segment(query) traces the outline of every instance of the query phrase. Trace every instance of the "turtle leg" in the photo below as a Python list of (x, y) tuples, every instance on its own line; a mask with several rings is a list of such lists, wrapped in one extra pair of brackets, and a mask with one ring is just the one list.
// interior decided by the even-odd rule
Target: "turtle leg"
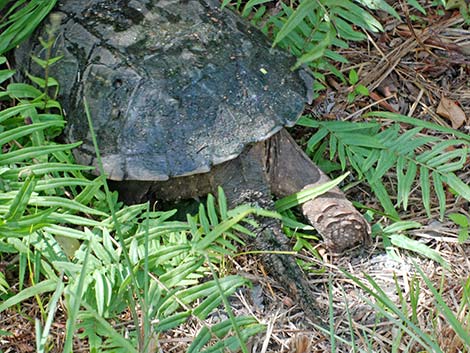
[(146, 197), (153, 183), (149, 181), (120, 181), (106, 180), (111, 190), (118, 191), (119, 195), (119, 200), (123, 202), (127, 205), (135, 204), (146, 201)]
[[(333, 189), (322, 195), (301, 205), (302, 212), (307, 219), (323, 237), (326, 247), (332, 251), (339, 253), (354, 246), (366, 243), (369, 239), (370, 227), (368, 223), (345, 196), (338, 187)], [(283, 197), (307, 188), (317, 186), (330, 180), (308, 157), (295, 142), (285, 129), (267, 141), (267, 170), (271, 184), (271, 189), (276, 196)]]
[[(261, 217), (256, 219), (259, 227), (251, 230), (257, 234), (255, 238), (247, 239), (255, 249), (265, 251), (261, 258), (263, 265), (267, 271), (286, 291), (292, 298), (298, 302), (306, 314), (312, 319), (318, 321), (320, 317), (313, 290), (307, 279), (305, 274), (297, 264), (293, 256), (277, 253), (281, 251), (290, 251), (286, 236), (282, 233), (280, 221), (276, 219)], [(265, 209), (273, 209), (274, 205), (272, 200), (271, 193), (265, 168), (266, 152), (264, 143), (258, 143), (246, 151), (239, 157), (222, 165), (214, 167), (210, 174), (211, 184), (215, 187), (221, 184), (227, 197), (232, 206), (245, 203), (250, 203)]]

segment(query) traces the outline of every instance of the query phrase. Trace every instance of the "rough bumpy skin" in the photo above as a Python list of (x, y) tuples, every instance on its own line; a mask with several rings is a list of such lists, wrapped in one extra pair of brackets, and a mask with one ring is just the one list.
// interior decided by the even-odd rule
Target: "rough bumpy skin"
[[(76, 156), (82, 164), (94, 164), (94, 153), (83, 111), (82, 96), (86, 97), (91, 111), (105, 168), (109, 178), (115, 180), (166, 180), (170, 177), (208, 172), (212, 166), (234, 158), (239, 155), (247, 144), (265, 140), (286, 125), (293, 125), (302, 111), (307, 91), (299, 74), (290, 70), (295, 61), (283, 51), (271, 48), (264, 35), (231, 12), (220, 10), (220, 2), (207, 0), (179, 1), (135, 0), (61, 0), (57, 9), (63, 16), (62, 31), (54, 47), (55, 54), (63, 54), (64, 58), (54, 69), (55, 78), (61, 83), (61, 98), (67, 114), (67, 133), (69, 140), (85, 141)], [(19, 62), (26, 62), (31, 49), (37, 51), (36, 47), (20, 49), (24, 56)]]

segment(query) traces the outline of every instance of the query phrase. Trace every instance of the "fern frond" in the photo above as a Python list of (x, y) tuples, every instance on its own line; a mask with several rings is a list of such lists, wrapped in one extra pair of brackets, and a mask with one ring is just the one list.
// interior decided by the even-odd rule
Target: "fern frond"
[[(206, 327), (203, 327), (199, 332), (187, 351), (189, 353), (212, 353), (228, 351), (233, 352), (240, 351), (240, 344), (239, 339), (232, 334), (232, 324), (229, 320), (225, 320), (215, 325), (210, 330)], [(264, 325), (259, 324), (256, 320), (251, 317), (245, 316), (235, 318), (236, 324), (240, 329), (241, 338), (244, 340), (264, 330)], [(209, 343), (212, 335), (218, 338), (218, 342), (205, 349), (203, 349), (205, 345)]]
[[(351, 165), (355, 170), (360, 178), (365, 178), (381, 203), (385, 211), (393, 217), (399, 217), (396, 208), (401, 206), (406, 210), (409, 204), (409, 197), (413, 190), (414, 181), (418, 181), (422, 202), (427, 214), (431, 216), (431, 197), (434, 191), (438, 201), (440, 218), (444, 216), (446, 199), (444, 189), (444, 182), (460, 196), (470, 201), (470, 187), (461, 181), (455, 174), (464, 167), (468, 154), (468, 148), (470, 141), (467, 136), (455, 131), (459, 138), (443, 141), (434, 136), (422, 135), (423, 128), (445, 129), (434, 124), (417, 121), (411, 118), (399, 118), (408, 123), (416, 123), (416, 127), (403, 132), (399, 124), (393, 124), (378, 133), (377, 122), (361, 123), (354, 123), (341, 121), (327, 122), (314, 121), (303, 117), (299, 122), (303, 126), (317, 127), (317, 131), (308, 142), (309, 152), (326, 141), (330, 151), (330, 160), (337, 153), (341, 169), (344, 170), (347, 164)], [(395, 174), (397, 183), (396, 190), (387, 190), (382, 180), (386, 174)], [(396, 196), (396, 201), (394, 205), (390, 193)]]
[[(262, 32), (273, 34), (274, 38), (274, 44), (288, 49), (299, 58), (296, 67), (302, 64), (308, 64), (315, 68), (332, 72), (342, 79), (342, 74), (325, 60), (325, 58), (338, 62), (348, 62), (345, 58), (330, 48), (334, 47), (343, 48), (348, 48), (347, 40), (365, 40), (365, 35), (354, 28), (357, 27), (373, 31), (381, 30), (381, 25), (376, 19), (361, 7), (350, 1), (327, 0), (321, 3), (315, 0), (305, 0), (298, 3), (294, 2), (289, 5), (283, 2), (279, 3), (279, 11), (275, 14), (268, 14), (264, 5), (268, 0), (252, 0), (247, 2), (242, 12), (243, 17), (250, 17), (255, 24), (263, 23)], [(224, 1), (223, 6), (227, 5), (229, 1)]]
[(397, 161), (396, 172), (397, 170), (397, 179), (398, 183), (397, 188), (397, 203), (398, 205), (402, 204), (404, 209), (406, 210), (408, 205), (408, 198), (411, 193), (411, 189), (417, 174), (417, 165), (407, 160), (402, 156), (400, 156)]

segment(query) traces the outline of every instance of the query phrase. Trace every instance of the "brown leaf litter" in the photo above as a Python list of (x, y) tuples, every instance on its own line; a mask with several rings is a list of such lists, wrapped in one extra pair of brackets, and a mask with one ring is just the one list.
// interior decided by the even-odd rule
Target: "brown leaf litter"
[(460, 108), (456, 102), (445, 97), (441, 97), (441, 101), (440, 101), (436, 111), (437, 114), (451, 121), (452, 127), (454, 129), (460, 128), (464, 124), (468, 122), (466, 115), (462, 108)]

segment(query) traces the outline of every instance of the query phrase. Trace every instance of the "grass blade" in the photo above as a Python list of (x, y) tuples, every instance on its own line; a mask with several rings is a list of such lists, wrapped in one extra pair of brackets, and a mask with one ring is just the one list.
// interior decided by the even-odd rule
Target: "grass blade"
[(17, 294), (9, 298), (0, 304), (0, 312), (2, 312), (6, 309), (14, 305), (21, 303), (21, 302), (34, 296), (53, 291), (57, 288), (57, 281), (52, 279), (48, 279), (26, 288)]
[(293, 207), (295, 207), (305, 202), (315, 198), (321, 195), (335, 187), (343, 181), (349, 174), (349, 171), (339, 177), (332, 180), (323, 184), (306, 189), (276, 201), (275, 207), (278, 212), (283, 212)]

